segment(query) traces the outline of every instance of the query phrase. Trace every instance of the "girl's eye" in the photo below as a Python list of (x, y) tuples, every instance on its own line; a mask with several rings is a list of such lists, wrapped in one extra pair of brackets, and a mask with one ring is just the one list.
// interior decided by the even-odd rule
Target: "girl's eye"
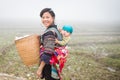
[(43, 20), (45, 17), (42, 17)]
[(49, 19), (51, 17), (45, 16), (47, 17), (42, 17), (42, 19)]

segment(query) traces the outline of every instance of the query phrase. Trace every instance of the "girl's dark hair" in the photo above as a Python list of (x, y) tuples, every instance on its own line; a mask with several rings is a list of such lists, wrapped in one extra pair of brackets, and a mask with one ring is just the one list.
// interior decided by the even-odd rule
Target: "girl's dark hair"
[(42, 17), (42, 16), (45, 12), (49, 12), (51, 15), (51, 16), (55, 18), (55, 14), (53, 10), (50, 8), (44, 8), (40, 13), (40, 17)]

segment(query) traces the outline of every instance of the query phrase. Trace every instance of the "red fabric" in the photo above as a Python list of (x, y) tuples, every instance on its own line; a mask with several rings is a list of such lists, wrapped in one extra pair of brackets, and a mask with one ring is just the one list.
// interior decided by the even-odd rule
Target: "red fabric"
[(53, 65), (58, 64), (58, 60), (56, 56), (54, 55), (51, 57), (50, 64), (55, 64)]
[(57, 47), (59, 48), (55, 48), (55, 52), (57, 53), (57, 56), (54, 55), (51, 59), (50, 62), (55, 65), (58, 64), (59, 66), (59, 72), (61, 73), (63, 68), (66, 61), (66, 57), (64, 57), (68, 55), (68, 50), (64, 47)]
[[(64, 47), (57, 47), (59, 48), (55, 48), (55, 52), (54, 55), (52, 55), (50, 62), (51, 65), (55, 65), (57, 69), (59, 77), (60, 77), (60, 80), (62, 80), (61, 76), (60, 75), (62, 71), (62, 70), (64, 67), (64, 65), (66, 61), (66, 57), (68, 54), (68, 50)], [(40, 55), (43, 54), (44, 49), (43, 46), (40, 50)], [(57, 68), (57, 66), (58, 66), (58, 67)]]

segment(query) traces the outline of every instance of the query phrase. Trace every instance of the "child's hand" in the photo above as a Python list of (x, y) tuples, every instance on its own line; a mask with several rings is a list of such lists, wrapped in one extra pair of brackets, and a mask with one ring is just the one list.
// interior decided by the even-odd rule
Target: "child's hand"
[(60, 60), (61, 56), (59, 55), (58, 54), (57, 59)]
[(58, 43), (58, 41), (59, 40), (55, 39), (55, 43)]
[(57, 29), (61, 32), (63, 30), (60, 28)]

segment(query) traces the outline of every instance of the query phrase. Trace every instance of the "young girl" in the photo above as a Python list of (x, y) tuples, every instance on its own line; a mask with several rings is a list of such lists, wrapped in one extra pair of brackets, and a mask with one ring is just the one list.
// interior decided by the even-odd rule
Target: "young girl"
[(51, 76), (51, 67), (52, 67), (49, 61), (50, 61), (50, 60), (52, 56), (53, 54), (54, 56), (55, 41), (56, 38), (60, 40), (62, 40), (62, 36), (61, 35), (57, 29), (57, 24), (56, 26), (54, 22), (55, 20), (55, 15), (54, 11), (50, 8), (44, 8), (40, 13), (41, 21), (46, 28), (46, 30), (45, 30), (43, 35), (41, 35), (41, 37), (43, 45), (44, 50), (43, 51), (40, 57), (40, 65), (37, 71), (38, 78), (39, 77), (45, 78), (45, 80), (61, 80), (59, 79), (60, 78), (56, 79)]

